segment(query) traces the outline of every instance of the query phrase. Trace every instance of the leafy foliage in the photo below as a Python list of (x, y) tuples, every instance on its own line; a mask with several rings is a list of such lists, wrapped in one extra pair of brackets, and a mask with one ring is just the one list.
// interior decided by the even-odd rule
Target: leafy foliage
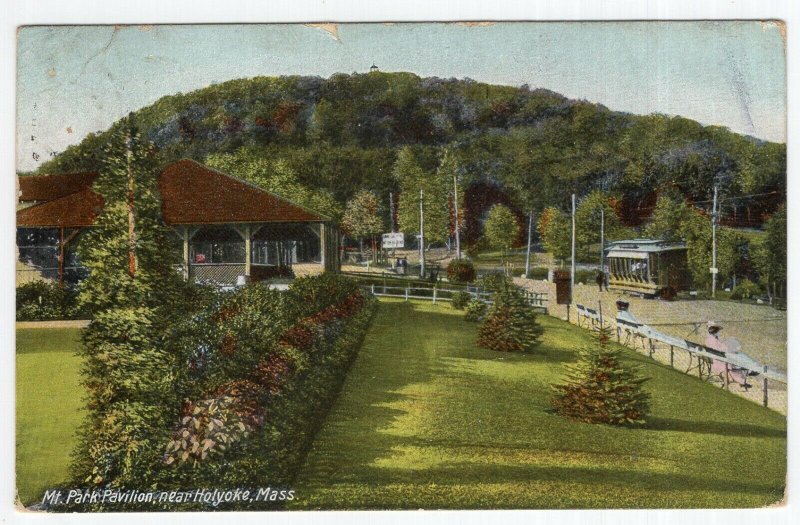
[(161, 222), (156, 176), (157, 170), (152, 149), (130, 119), (126, 119), (104, 147), (102, 158), (103, 165), (94, 188), (104, 199), (104, 209), (78, 247), (81, 259), (89, 270), (89, 276), (81, 285), (79, 300), (81, 306), (95, 312), (93, 321), (83, 334), (85, 365), (82, 378), (88, 391), (88, 421), (83, 431), (74, 466), (75, 480), (82, 485), (125, 486), (131, 483), (149, 484), (152, 480), (153, 468), (160, 460), (162, 446), (172, 414), (174, 368), (162, 340), (169, 319), (179, 312), (181, 284), (165, 246), (170, 236)]
[(365, 238), (373, 238), (384, 231), (384, 224), (381, 216), (379, 212), (379, 203), (375, 194), (367, 190), (362, 190), (355, 195), (348, 203), (346, 207), (342, 218), (341, 225), (344, 232), (354, 238), (361, 240)]
[(472, 299), (472, 295), (470, 293), (463, 291), (458, 291), (453, 293), (452, 297), (451, 302), (452, 307), (456, 309), (461, 310), (465, 309)]
[(90, 313), (84, 309), (79, 308), (77, 302), (78, 292), (76, 288), (68, 285), (62, 286), (55, 282), (39, 281), (33, 281), (16, 287), (16, 321), (38, 321), (85, 318), (89, 317)]
[(509, 208), (500, 204), (496, 204), (490, 209), (489, 214), (484, 226), (484, 235), (489, 247), (500, 250), (503, 258), (507, 257), (508, 252), (512, 247), (515, 240), (519, 234), (519, 225), (516, 218)]
[(756, 247), (754, 255), (754, 262), (762, 281), (769, 290), (770, 285), (786, 284), (787, 276), (787, 212), (785, 204), (777, 210), (766, 222), (764, 227), (766, 236), (762, 243)]
[[(508, 192), (518, 210), (538, 212), (549, 206), (566, 211), (568, 193), (575, 192), (580, 198), (599, 188), (617, 199), (619, 216), (633, 224), (642, 219), (637, 210), (648, 207), (655, 194), (668, 186), (694, 202), (709, 199), (714, 182), (728, 187), (731, 197), (762, 192), (774, 195), (747, 201), (740, 207), (744, 217), (758, 224), (785, 200), (786, 144), (767, 143), (713, 126), (703, 126), (686, 118), (655, 115), (639, 116), (614, 112), (600, 105), (571, 100), (549, 90), (483, 84), (469, 79), (421, 78), (409, 73), (371, 73), (367, 74), (335, 74), (329, 78), (290, 76), (231, 80), (190, 93), (167, 96), (135, 113), (146, 138), (157, 144), (160, 163), (187, 157), (202, 161), (221, 154), (286, 163), (306, 190), (328, 192), (341, 210), (357, 189), (371, 189), (384, 203), (390, 191), (398, 192), (401, 181), (392, 175), (392, 166), (401, 148), (412, 148), (426, 178), (434, 178), (439, 171), (451, 190), (454, 168), (465, 188), (477, 181), (494, 184)], [(39, 173), (97, 171), (104, 144), (122, 125), (116, 122), (108, 131), (88, 135), (78, 146), (72, 146), (40, 167)], [(338, 217), (319, 203), (310, 208)], [(445, 234), (432, 227), (432, 239)]]
[(631, 367), (622, 363), (619, 349), (610, 344), (611, 329), (603, 328), (598, 332), (596, 345), (580, 349), (577, 362), (566, 364), (566, 379), (564, 383), (554, 385), (555, 395), (552, 400), (552, 405), (557, 413), (572, 420), (589, 423), (599, 423), (615, 425), (643, 424), (649, 409), (649, 394), (641, 387), (647, 379), (638, 377), (638, 368)]
[(393, 170), (393, 175), (399, 184), (400, 190), (398, 206), (398, 222), (401, 230), (407, 233), (420, 231), (420, 197), (422, 201), (422, 207), (424, 219), (424, 234), (426, 242), (442, 242), (450, 237), (450, 208), (452, 184), (452, 179), (448, 179), (445, 171), (428, 172), (421, 166), (412, 149), (408, 147), (400, 148)]
[(548, 252), (552, 253), (555, 259), (563, 261), (569, 258), (571, 253), (571, 226), (569, 220), (564, 213), (554, 207), (548, 207), (541, 214), (538, 221), (538, 230), (545, 248)]
[(472, 299), (466, 306), (465, 320), (472, 322), (478, 322), (482, 320), (486, 313), (488, 309), (488, 304), (478, 299)]
[(534, 350), (538, 345), (542, 329), (535, 319), (537, 315), (534, 309), (526, 302), (524, 297), (516, 287), (510, 286), (494, 295), (494, 302), (486, 318), (480, 327), (477, 342), (479, 346), (493, 350), (507, 352), (529, 352)]
[(469, 283), (474, 281), (476, 277), (476, 271), (474, 266), (471, 261), (464, 259), (453, 259), (448, 263), (447, 270), (447, 276), (449, 281), (456, 283)]

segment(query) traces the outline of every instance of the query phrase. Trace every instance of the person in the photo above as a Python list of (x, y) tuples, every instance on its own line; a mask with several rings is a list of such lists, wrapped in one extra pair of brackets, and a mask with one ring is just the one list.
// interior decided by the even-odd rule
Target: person
[(596, 277), (596, 282), (598, 286), (600, 292), (604, 291), (603, 290), (603, 286), (605, 283), (605, 275), (603, 271), (599, 270)]
[[(736, 355), (739, 351), (727, 342), (720, 339), (719, 334), (722, 327), (719, 323), (711, 320), (707, 322), (707, 328), (708, 334), (705, 339), (704, 344), (706, 347), (724, 352), (729, 356)], [(747, 382), (746, 372), (737, 368), (731, 368), (731, 366), (726, 366), (726, 363), (715, 359), (712, 364), (711, 371), (712, 375), (718, 375), (724, 378), (724, 374), (728, 374), (729, 379), (745, 388), (749, 386)]]

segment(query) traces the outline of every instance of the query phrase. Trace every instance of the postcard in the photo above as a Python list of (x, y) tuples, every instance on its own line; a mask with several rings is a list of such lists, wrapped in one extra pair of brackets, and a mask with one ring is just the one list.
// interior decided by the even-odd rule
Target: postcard
[(36, 513), (477, 509), (679, 509), (760, 508), (785, 504), (787, 469), (787, 112), (786, 23), (772, 20), (694, 21), (76, 25), (22, 25), (17, 34), (16, 385), (16, 509)]

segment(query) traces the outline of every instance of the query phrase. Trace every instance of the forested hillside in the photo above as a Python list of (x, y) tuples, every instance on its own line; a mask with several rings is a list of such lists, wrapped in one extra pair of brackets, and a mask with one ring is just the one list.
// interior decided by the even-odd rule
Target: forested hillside
[[(139, 126), (156, 147), (163, 163), (185, 157), (223, 167), (247, 169), (259, 162), (272, 163), (288, 182), (322, 194), (322, 200), (333, 198), (340, 208), (360, 189), (372, 190), (386, 204), (389, 192), (399, 192), (400, 184), (392, 170), (400, 148), (407, 145), (425, 173), (435, 174), (445, 149), (450, 151), (468, 202), (489, 194), (492, 201), (508, 203), (519, 212), (551, 206), (566, 209), (571, 191), (583, 196), (598, 188), (612, 196), (618, 214), (627, 225), (636, 225), (653, 210), (659, 190), (670, 188), (701, 208), (706, 206), (716, 182), (723, 200), (722, 216), (730, 225), (759, 226), (785, 199), (786, 144), (768, 143), (684, 118), (659, 115), (640, 116), (610, 111), (601, 105), (572, 100), (548, 90), (483, 84), (467, 79), (421, 78), (413, 74), (372, 72), (367, 74), (336, 74), (329, 78), (292, 76), (232, 80), (190, 93), (167, 96), (133, 114)], [(39, 173), (91, 171), (97, 168), (100, 153), (110, 131), (90, 135), (40, 167)]]

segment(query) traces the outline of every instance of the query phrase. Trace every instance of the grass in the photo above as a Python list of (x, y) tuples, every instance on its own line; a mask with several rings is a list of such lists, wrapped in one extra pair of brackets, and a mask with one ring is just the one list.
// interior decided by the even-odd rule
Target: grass
[(61, 328), (43, 329), (17, 329), (16, 372), (16, 462), (17, 488), (21, 502), (26, 506), (40, 501), (45, 490), (65, 481), (71, 454), (76, 444), (75, 431), (81, 422), (82, 391), (79, 382), (80, 358), (75, 355), (80, 343), (80, 328)]
[(627, 359), (643, 366), (652, 398), (652, 413), (645, 428), (617, 428), (569, 422), (549, 411), (550, 385), (561, 377), (563, 363), (573, 360), (575, 348), (590, 341), (586, 332), (554, 318), (539, 316), (545, 331), (539, 353), (525, 355), (500, 354), (474, 347), (476, 328), (447, 305), (382, 301), (358, 358), (294, 485), (298, 496), (289, 508), (353, 509), (426, 508), (572, 508), (759, 507), (782, 499), (786, 469), (786, 422), (784, 416), (626, 350)]

